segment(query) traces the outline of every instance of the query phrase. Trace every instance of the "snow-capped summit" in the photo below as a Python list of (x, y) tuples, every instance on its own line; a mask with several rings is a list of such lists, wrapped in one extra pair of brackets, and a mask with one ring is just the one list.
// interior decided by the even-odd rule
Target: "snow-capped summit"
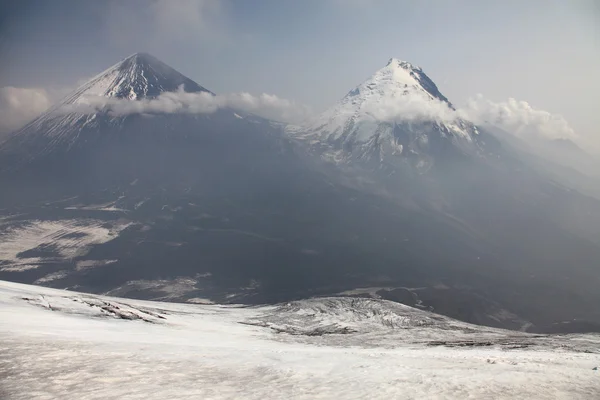
[(200, 129), (197, 122), (202, 120), (205, 125), (216, 119), (216, 114), (228, 121), (236, 121), (233, 110), (221, 110), (212, 114), (181, 114), (156, 111), (150, 121), (148, 113), (115, 113), (113, 109), (116, 103), (120, 107), (129, 102), (136, 103), (141, 100), (157, 99), (162, 93), (181, 91), (192, 93), (204, 92), (213, 95), (213, 93), (151, 55), (144, 53), (135, 53), (110, 67), (80, 86), (44, 113), (11, 135), (0, 147), (0, 156), (3, 162), (0, 166), (0, 171), (14, 169), (46, 155), (72, 152), (76, 149), (97, 147), (99, 141), (111, 142), (113, 146), (122, 146), (121, 140), (126, 137), (130, 140), (136, 135), (142, 145), (154, 130), (155, 135), (164, 139), (170, 135), (178, 135), (185, 136)]
[(214, 94), (148, 53), (135, 53), (110, 67), (80, 86), (54, 105), (46, 112), (21, 129), (16, 135), (23, 137), (29, 131), (43, 132), (44, 136), (63, 137), (70, 131), (81, 129), (85, 126), (97, 123), (98, 113), (82, 112), (78, 105), (86, 105), (91, 98), (97, 99), (102, 97), (126, 100), (154, 99), (164, 92), (173, 92), (182, 89), (186, 92), (204, 92)]
[[(419, 66), (392, 57), (386, 65), (362, 83), (352, 90), (335, 105), (310, 122), (303, 133), (298, 136), (309, 140), (313, 143), (326, 144), (332, 149), (337, 160), (347, 160), (355, 158), (384, 161), (387, 156), (406, 156), (408, 152), (414, 155), (420, 155), (417, 162), (422, 167), (431, 165), (431, 149), (439, 140), (448, 140), (465, 150), (473, 144), (474, 138), (478, 132), (474, 125), (461, 119), (450, 102), (439, 90), (435, 84)], [(430, 159), (424, 163), (424, 158)]]
[(209, 91), (148, 53), (135, 53), (109, 68), (82, 85), (63, 100), (60, 104), (76, 104), (83, 96), (101, 96), (134, 100), (145, 98), (154, 98), (164, 92), (170, 92), (178, 90), (181, 85), (186, 92), (209, 92)]
[(0, 152), (21, 152), (22, 148), (27, 148), (27, 157), (36, 157), (39, 152), (47, 152), (54, 148), (63, 147), (68, 149), (74, 146), (75, 142), (83, 140), (87, 141), (90, 137), (83, 138), (82, 132), (105, 131), (110, 127), (115, 127), (125, 122), (125, 117), (112, 115), (101, 107), (88, 107), (90, 99), (101, 105), (104, 98), (115, 100), (132, 101), (157, 98), (161, 93), (179, 91), (213, 93), (151, 55), (146, 53), (135, 53), (110, 67), (80, 86), (40, 116), (13, 134), (0, 148)]
[(374, 77), (379, 77), (379, 80), (385, 80), (393, 82), (400, 86), (404, 85), (403, 89), (423, 91), (433, 98), (437, 99), (451, 105), (447, 98), (441, 94), (434, 82), (423, 72), (422, 68), (405, 61), (395, 58), (391, 58), (385, 67), (377, 72)]

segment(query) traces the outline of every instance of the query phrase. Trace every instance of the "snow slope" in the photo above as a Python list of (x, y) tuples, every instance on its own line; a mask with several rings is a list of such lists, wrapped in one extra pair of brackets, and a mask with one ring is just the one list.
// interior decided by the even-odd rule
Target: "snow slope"
[(387, 301), (345, 298), (314, 299), (275, 306), (251, 307), (157, 303), (111, 298), (5, 282), (0, 282), (0, 395), (4, 399), (176, 399), (271, 398), (311, 399), (434, 398), (537, 398), (591, 399), (600, 397), (600, 372), (592, 370), (600, 363), (600, 337), (591, 335), (565, 336), (537, 336), (477, 327)]

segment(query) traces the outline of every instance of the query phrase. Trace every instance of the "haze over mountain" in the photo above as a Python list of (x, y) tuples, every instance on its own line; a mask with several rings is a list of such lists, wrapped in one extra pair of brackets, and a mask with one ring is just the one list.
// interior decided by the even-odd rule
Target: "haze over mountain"
[(462, 117), (421, 68), (395, 58), (324, 114), (301, 125), (286, 126), (234, 108), (237, 102), (226, 101), (148, 54), (136, 53), (101, 73), (13, 135), (0, 146), (0, 178), (6, 194), (0, 198), (3, 217), (0, 250), (0, 278), (113, 295), (182, 301), (271, 302), (342, 293), (357, 296), (381, 297), (432, 310), (470, 322), (516, 329), (543, 330), (595, 330), (600, 320), (597, 307), (600, 202), (560, 184), (492, 134)]

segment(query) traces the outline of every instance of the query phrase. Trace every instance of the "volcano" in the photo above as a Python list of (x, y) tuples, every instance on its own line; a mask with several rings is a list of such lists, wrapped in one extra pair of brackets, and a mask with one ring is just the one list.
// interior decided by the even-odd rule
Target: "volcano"
[(300, 139), (318, 143), (317, 149), (327, 157), (341, 163), (359, 162), (378, 169), (386, 169), (403, 166), (409, 167), (419, 173), (425, 172), (441, 159), (468, 154), (475, 155), (485, 153), (484, 141), (475, 125), (459, 117), (454, 107), (422, 69), (408, 62), (393, 58), (388, 63), (369, 78), (346, 94), (339, 102), (308, 123), (297, 135)]

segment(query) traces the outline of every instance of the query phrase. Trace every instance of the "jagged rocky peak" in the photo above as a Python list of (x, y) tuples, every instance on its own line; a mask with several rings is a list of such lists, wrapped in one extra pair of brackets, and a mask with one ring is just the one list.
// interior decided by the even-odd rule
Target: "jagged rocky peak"
[(164, 92), (177, 91), (183, 84), (183, 89), (187, 92), (211, 92), (148, 53), (135, 53), (109, 68), (82, 85), (62, 102), (66, 104), (77, 103), (83, 96), (102, 96), (136, 100), (147, 98), (153, 98)]

